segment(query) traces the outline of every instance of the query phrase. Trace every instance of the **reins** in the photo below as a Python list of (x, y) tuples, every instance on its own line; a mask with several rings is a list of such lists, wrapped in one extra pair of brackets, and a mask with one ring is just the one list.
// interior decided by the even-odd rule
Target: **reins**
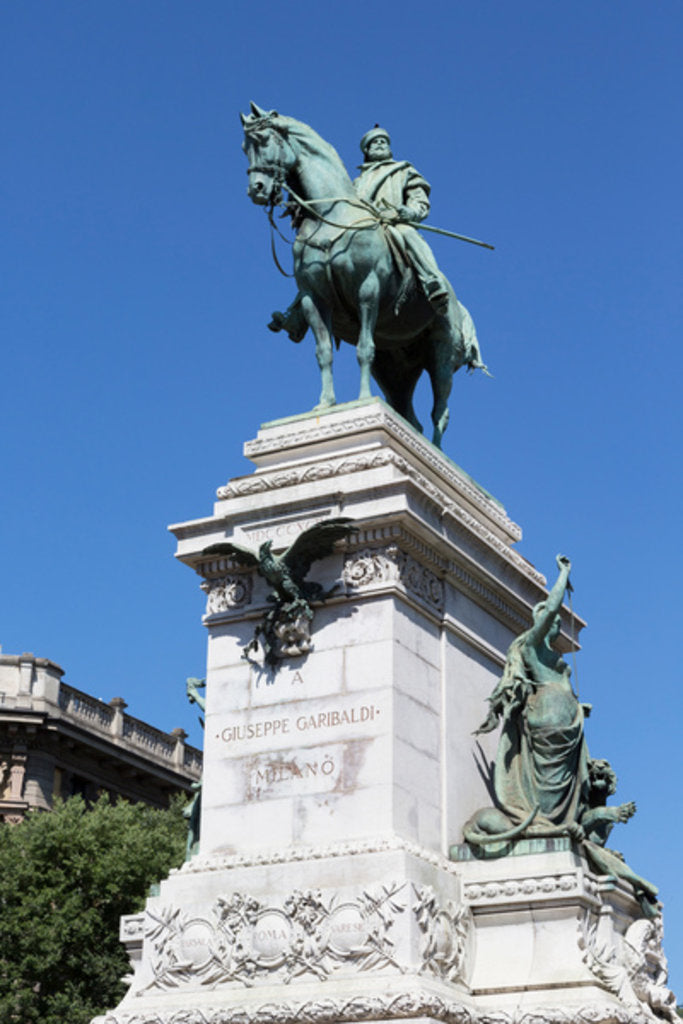
[[(318, 220), (327, 225), (336, 228), (341, 232), (361, 230), (377, 227), (382, 221), (381, 215), (377, 214), (370, 204), (360, 199), (348, 197), (336, 197), (314, 200), (305, 200), (296, 193), (290, 186), (286, 186), (290, 195), (298, 206), (306, 210)], [(371, 215), (366, 221), (360, 220), (347, 225), (334, 223), (313, 208), (314, 204), (331, 203), (344, 202), (365, 210)], [(287, 278), (295, 278), (294, 274), (287, 273), (282, 267), (278, 258), (275, 247), (274, 235), (275, 231), (287, 245), (293, 245), (292, 241), (284, 236), (275, 222), (273, 216), (273, 211), (276, 206), (287, 206), (281, 201), (271, 203), (266, 210), (270, 226), (271, 246), (271, 253), (275, 264), (280, 273)], [(319, 243), (309, 239), (298, 239), (302, 244), (320, 248)]]

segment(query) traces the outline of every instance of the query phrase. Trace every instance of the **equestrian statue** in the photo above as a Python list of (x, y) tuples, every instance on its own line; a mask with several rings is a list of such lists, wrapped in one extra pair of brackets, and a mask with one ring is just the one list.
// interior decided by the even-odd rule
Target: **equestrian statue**
[[(430, 248), (417, 229), (438, 231), (421, 223), (428, 214), (430, 186), (409, 162), (393, 160), (388, 132), (376, 125), (360, 140), (364, 159), (358, 178), (353, 183), (335, 149), (306, 124), (252, 104), (250, 115), (240, 114), (245, 136), (244, 149), (249, 161), (249, 196), (253, 202), (266, 207), (273, 226), (273, 208), (282, 205), (297, 233), (293, 243), (294, 274), (299, 292), (286, 312), (274, 312), (269, 328), (276, 331), (284, 329), (294, 341), (301, 341), (309, 326), (313, 331), (322, 384), (318, 410), (336, 404), (332, 374), (333, 344), (343, 340), (356, 346), (360, 372), (359, 400), (371, 397), (370, 376), (375, 379), (390, 406), (421, 432), (411, 399), (421, 373), (428, 372), (433, 389), (433, 443), (439, 447), (449, 418), (448, 403), (454, 373), (462, 366), (485, 371), (472, 319), (438, 266)], [(451, 232), (438, 232), (481, 245), (486, 244)]]

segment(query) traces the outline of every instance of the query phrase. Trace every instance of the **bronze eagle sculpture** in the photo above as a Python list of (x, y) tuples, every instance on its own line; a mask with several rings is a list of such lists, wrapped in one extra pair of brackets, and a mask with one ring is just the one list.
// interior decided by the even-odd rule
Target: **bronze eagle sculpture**
[(337, 517), (321, 521), (303, 531), (281, 555), (273, 553), (273, 540), (264, 541), (257, 550), (240, 545), (232, 541), (219, 542), (204, 549), (203, 555), (221, 555), (230, 557), (240, 564), (257, 570), (271, 587), (268, 599), (273, 604), (256, 630), (253, 639), (244, 649), (244, 657), (248, 659), (250, 651), (258, 650), (258, 636), (263, 636), (264, 661), (273, 668), (282, 657), (306, 653), (311, 649), (310, 624), (313, 617), (311, 602), (325, 600), (336, 588), (326, 591), (321, 584), (305, 579), (313, 563), (329, 555), (337, 541), (349, 535), (355, 528), (354, 521), (348, 517)]

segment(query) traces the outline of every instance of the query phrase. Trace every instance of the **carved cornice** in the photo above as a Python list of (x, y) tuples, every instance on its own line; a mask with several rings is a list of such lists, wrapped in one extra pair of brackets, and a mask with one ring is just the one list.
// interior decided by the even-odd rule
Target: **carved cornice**
[[(486, 546), (493, 549), (527, 578), (540, 586), (545, 586), (546, 578), (482, 522), (449, 496), (445, 490), (435, 484), (399, 453), (385, 449), (377, 452), (369, 452), (302, 466), (289, 468), (285, 471), (273, 471), (231, 481), (217, 492), (219, 500), (264, 492), (288, 486), (298, 486), (310, 480), (321, 479), (392, 465), (414, 483), (432, 502), (439, 515), (448, 516), (471, 532)], [(521, 531), (498, 506), (487, 500), (470, 484), (453, 472), (444, 474), (456, 490), (461, 492), (471, 504), (481, 510), (484, 517), (494, 521), (515, 541), (521, 539)]]
[[(383, 449), (303, 465), (282, 470), (267, 471), (248, 477), (235, 479), (216, 491), (220, 500), (264, 492), (290, 486), (298, 486), (311, 480), (322, 479), (392, 465), (420, 488), (431, 500), (440, 515), (447, 514), (465, 526), (485, 544), (493, 548), (526, 576), (543, 587), (546, 578), (541, 574), (460, 504), (430, 480), (415, 466), (394, 450)], [(510, 520), (499, 505), (487, 497), (472, 483), (437, 453), (428, 449), (420, 453), (446, 481), (486, 518), (496, 523), (513, 543), (521, 539), (521, 529)], [(280, 443), (273, 445), (272, 450), (278, 450)], [(255, 445), (266, 444), (258, 441), (250, 443)], [(249, 448), (249, 455), (257, 450)]]
[(397, 852), (404, 852), (457, 876), (460, 872), (458, 866), (439, 853), (397, 836), (378, 836), (362, 840), (319, 846), (304, 846), (273, 850), (256, 851), (239, 854), (195, 856), (179, 868), (171, 871), (171, 875), (223, 870), (240, 867), (249, 867), (370, 854)]
[[(357, 435), (368, 429), (382, 428), (458, 490), (462, 491), (474, 503), (499, 522), (506, 532), (516, 533), (515, 540), (521, 539), (521, 529), (509, 519), (501, 505), (473, 482), (466, 473), (397, 416), (386, 406), (375, 400), (373, 409), (363, 415), (354, 410), (352, 416), (327, 420), (319, 419), (314, 427), (310, 420), (279, 427), (267, 428), (263, 436), (245, 444), (243, 453), (256, 461), (259, 456), (302, 445), (315, 444), (326, 439)], [(347, 461), (353, 461), (360, 456), (353, 456)]]

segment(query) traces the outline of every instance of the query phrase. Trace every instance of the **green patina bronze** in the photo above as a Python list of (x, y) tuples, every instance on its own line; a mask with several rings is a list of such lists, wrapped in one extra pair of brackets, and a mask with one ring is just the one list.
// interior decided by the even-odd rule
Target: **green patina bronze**
[[(201, 804), (202, 778), (198, 782), (192, 784), (193, 796), (189, 804), (184, 808), (183, 813), (188, 825), (185, 859), (187, 861), (197, 853), (199, 849)], [(204, 714), (206, 705), (204, 696), (200, 691), (204, 690), (206, 685), (205, 680), (190, 676), (186, 681), (186, 693), (190, 703), (195, 703)], [(204, 718), (200, 716), (200, 724), (204, 729)]]
[(285, 207), (297, 232), (293, 246), (294, 272), (299, 292), (286, 313), (275, 312), (269, 326), (276, 331), (284, 329), (294, 341), (300, 341), (311, 326), (322, 382), (319, 409), (336, 404), (332, 372), (333, 342), (343, 340), (356, 346), (360, 372), (360, 399), (370, 398), (370, 376), (374, 377), (389, 404), (417, 429), (422, 430), (413, 407), (413, 393), (422, 371), (429, 373), (433, 391), (433, 442), (439, 447), (448, 421), (448, 402), (454, 373), (462, 366), (484, 369), (473, 321), (438, 266), (429, 246), (417, 231), (429, 211), (430, 186), (409, 162), (393, 160), (388, 133), (376, 126), (360, 140), (365, 160), (353, 184), (336, 151), (307, 125), (273, 111), (265, 112), (252, 103), (250, 115), (242, 117), (249, 168), (249, 197), (272, 212), (274, 206), (283, 204), (283, 188), (290, 194)]
[(571, 670), (554, 646), (560, 632), (560, 607), (569, 584), (570, 560), (562, 555), (557, 557), (559, 575), (546, 600), (534, 607), (532, 626), (513, 641), (508, 651), (503, 674), (489, 700), (489, 715), (477, 733), (486, 733), (503, 724), (492, 780), (497, 806), (480, 810), (465, 824), (464, 837), (473, 846), (484, 850), (497, 842), (506, 853), (505, 844), (519, 838), (567, 835), (581, 843), (595, 871), (628, 880), (647, 914), (657, 914), (657, 888), (631, 870), (620, 855), (605, 846), (614, 823), (627, 821), (636, 812), (635, 803), (606, 807), (607, 797), (616, 791), (616, 776), (606, 760), (590, 759), (584, 733), (584, 722), (591, 707), (578, 701), (570, 681)]
[(272, 606), (256, 629), (253, 639), (244, 649), (243, 655), (248, 661), (251, 653), (258, 650), (260, 636), (263, 646), (265, 664), (274, 669), (282, 658), (306, 654), (311, 648), (310, 627), (314, 614), (311, 602), (325, 600), (336, 588), (326, 591), (321, 584), (305, 579), (312, 564), (330, 554), (336, 542), (351, 533), (355, 528), (353, 520), (347, 517), (338, 517), (322, 521), (302, 532), (288, 549), (280, 556), (272, 551), (273, 542), (269, 540), (261, 544), (258, 552), (232, 542), (224, 542), (212, 545), (204, 550), (203, 555), (226, 555), (241, 564), (256, 569), (272, 588), (268, 599)]

